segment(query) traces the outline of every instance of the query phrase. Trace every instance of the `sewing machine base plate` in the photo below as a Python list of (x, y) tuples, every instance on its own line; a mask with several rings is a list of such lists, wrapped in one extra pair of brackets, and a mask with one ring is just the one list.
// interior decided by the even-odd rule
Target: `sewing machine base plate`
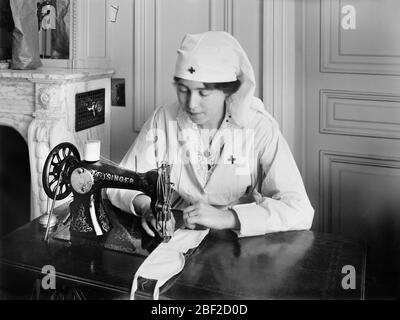
[[(68, 242), (72, 245), (95, 247), (99, 247), (120, 252), (147, 257), (162, 240), (151, 238), (143, 234), (140, 225), (139, 220), (135, 217), (126, 213), (119, 211), (118, 212), (114, 207), (113, 210), (108, 210), (110, 219), (112, 223), (113, 227), (111, 231), (101, 236), (95, 237), (91, 236), (86, 238), (84, 235), (75, 235), (70, 233), (70, 221), (65, 224), (60, 223), (51, 235), (51, 239), (55, 240)], [(105, 201), (106, 207), (110, 206), (109, 202)]]

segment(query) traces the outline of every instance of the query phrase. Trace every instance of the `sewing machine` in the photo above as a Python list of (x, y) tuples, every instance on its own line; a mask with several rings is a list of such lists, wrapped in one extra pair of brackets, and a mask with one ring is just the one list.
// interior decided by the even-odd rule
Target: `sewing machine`
[(51, 227), (51, 221), (55, 200), (65, 199), (72, 191), (73, 199), (69, 206), (70, 212), (70, 235), (90, 237), (99, 237), (109, 232), (112, 226), (102, 199), (102, 188), (114, 188), (136, 190), (142, 191), (151, 198), (151, 207), (156, 218), (156, 232), (163, 242), (168, 242), (172, 237), (174, 230), (172, 224), (171, 202), (172, 192), (170, 177), (170, 166), (163, 162), (159, 168), (144, 173), (140, 173), (125, 169), (104, 159), (100, 161), (100, 141), (89, 141), (85, 147), (84, 161), (82, 160), (76, 147), (70, 143), (62, 143), (56, 146), (49, 154), (44, 165), (42, 176), (43, 187), (48, 197), (53, 199), (51, 210), (47, 218), (45, 240)]

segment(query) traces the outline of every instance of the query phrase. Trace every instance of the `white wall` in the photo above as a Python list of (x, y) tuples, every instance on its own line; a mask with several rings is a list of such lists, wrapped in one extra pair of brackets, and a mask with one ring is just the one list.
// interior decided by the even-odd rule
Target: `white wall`
[(306, 57), (305, 52), (306, 48), (305, 41), (306, 36), (305, 27), (305, 0), (295, 2), (295, 29), (294, 34), (295, 42), (294, 46), (295, 58), (294, 99), (292, 116), (293, 130), (293, 140), (289, 141), (289, 145), (292, 147), (292, 151), (298, 164), (304, 180), (305, 180), (305, 159), (306, 155), (305, 150), (305, 128), (306, 124), (305, 107), (306, 109), (305, 100), (305, 93), (306, 83), (305, 72), (306, 64), (305, 59)]
[(134, 1), (130, 0), (110, 0), (110, 5), (119, 6), (116, 23), (110, 22), (110, 53), (112, 65), (116, 72), (114, 78), (125, 78), (126, 92), (126, 107), (112, 107), (111, 118), (111, 160), (119, 162), (137, 135), (133, 127), (134, 112), (133, 97), (133, 78), (134, 72), (133, 67), (134, 57), (133, 53), (134, 41)]

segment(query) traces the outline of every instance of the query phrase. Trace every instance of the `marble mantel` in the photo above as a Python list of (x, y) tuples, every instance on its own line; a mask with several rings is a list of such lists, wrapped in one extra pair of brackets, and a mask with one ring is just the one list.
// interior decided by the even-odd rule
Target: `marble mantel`
[[(110, 124), (111, 104), (110, 100), (111, 90), (111, 83), (110, 79), (114, 72), (110, 69), (77, 69), (55, 68), (40, 68), (36, 70), (0, 70), (0, 125), (10, 126), (19, 132), (28, 144), (31, 174), (31, 219), (35, 218), (47, 211), (47, 198), (42, 185), (42, 172), (44, 163), (51, 149), (61, 142), (70, 142), (77, 146), (78, 150), (82, 154), (84, 144), (87, 140), (98, 139), (102, 141), (102, 156), (109, 158), (110, 154)], [(105, 89), (105, 123), (79, 132), (75, 132), (75, 94), (103, 88)]]

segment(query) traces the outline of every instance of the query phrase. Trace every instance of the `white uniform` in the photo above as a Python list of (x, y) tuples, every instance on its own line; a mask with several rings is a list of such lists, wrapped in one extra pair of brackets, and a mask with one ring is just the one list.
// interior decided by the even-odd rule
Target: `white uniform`
[[(202, 200), (218, 208), (232, 208), (237, 214), (240, 224), (240, 229), (237, 233), (239, 237), (260, 235), (272, 232), (310, 229), (314, 212), (307, 195), (301, 177), (287, 143), (283, 137), (276, 122), (268, 113), (259, 99), (253, 98), (247, 111), (247, 123), (244, 127), (234, 120), (228, 106), (225, 118), (209, 145), (206, 133), (199, 129), (177, 103), (170, 104), (157, 109), (143, 127), (139, 135), (121, 162), (121, 166), (141, 172), (145, 172), (156, 168), (163, 160), (172, 165), (171, 180), (174, 184), (175, 195), (179, 195), (184, 201), (183, 206)], [(107, 193), (110, 200), (115, 206), (125, 211), (135, 212), (131, 201), (141, 192), (129, 190), (109, 189)]]

